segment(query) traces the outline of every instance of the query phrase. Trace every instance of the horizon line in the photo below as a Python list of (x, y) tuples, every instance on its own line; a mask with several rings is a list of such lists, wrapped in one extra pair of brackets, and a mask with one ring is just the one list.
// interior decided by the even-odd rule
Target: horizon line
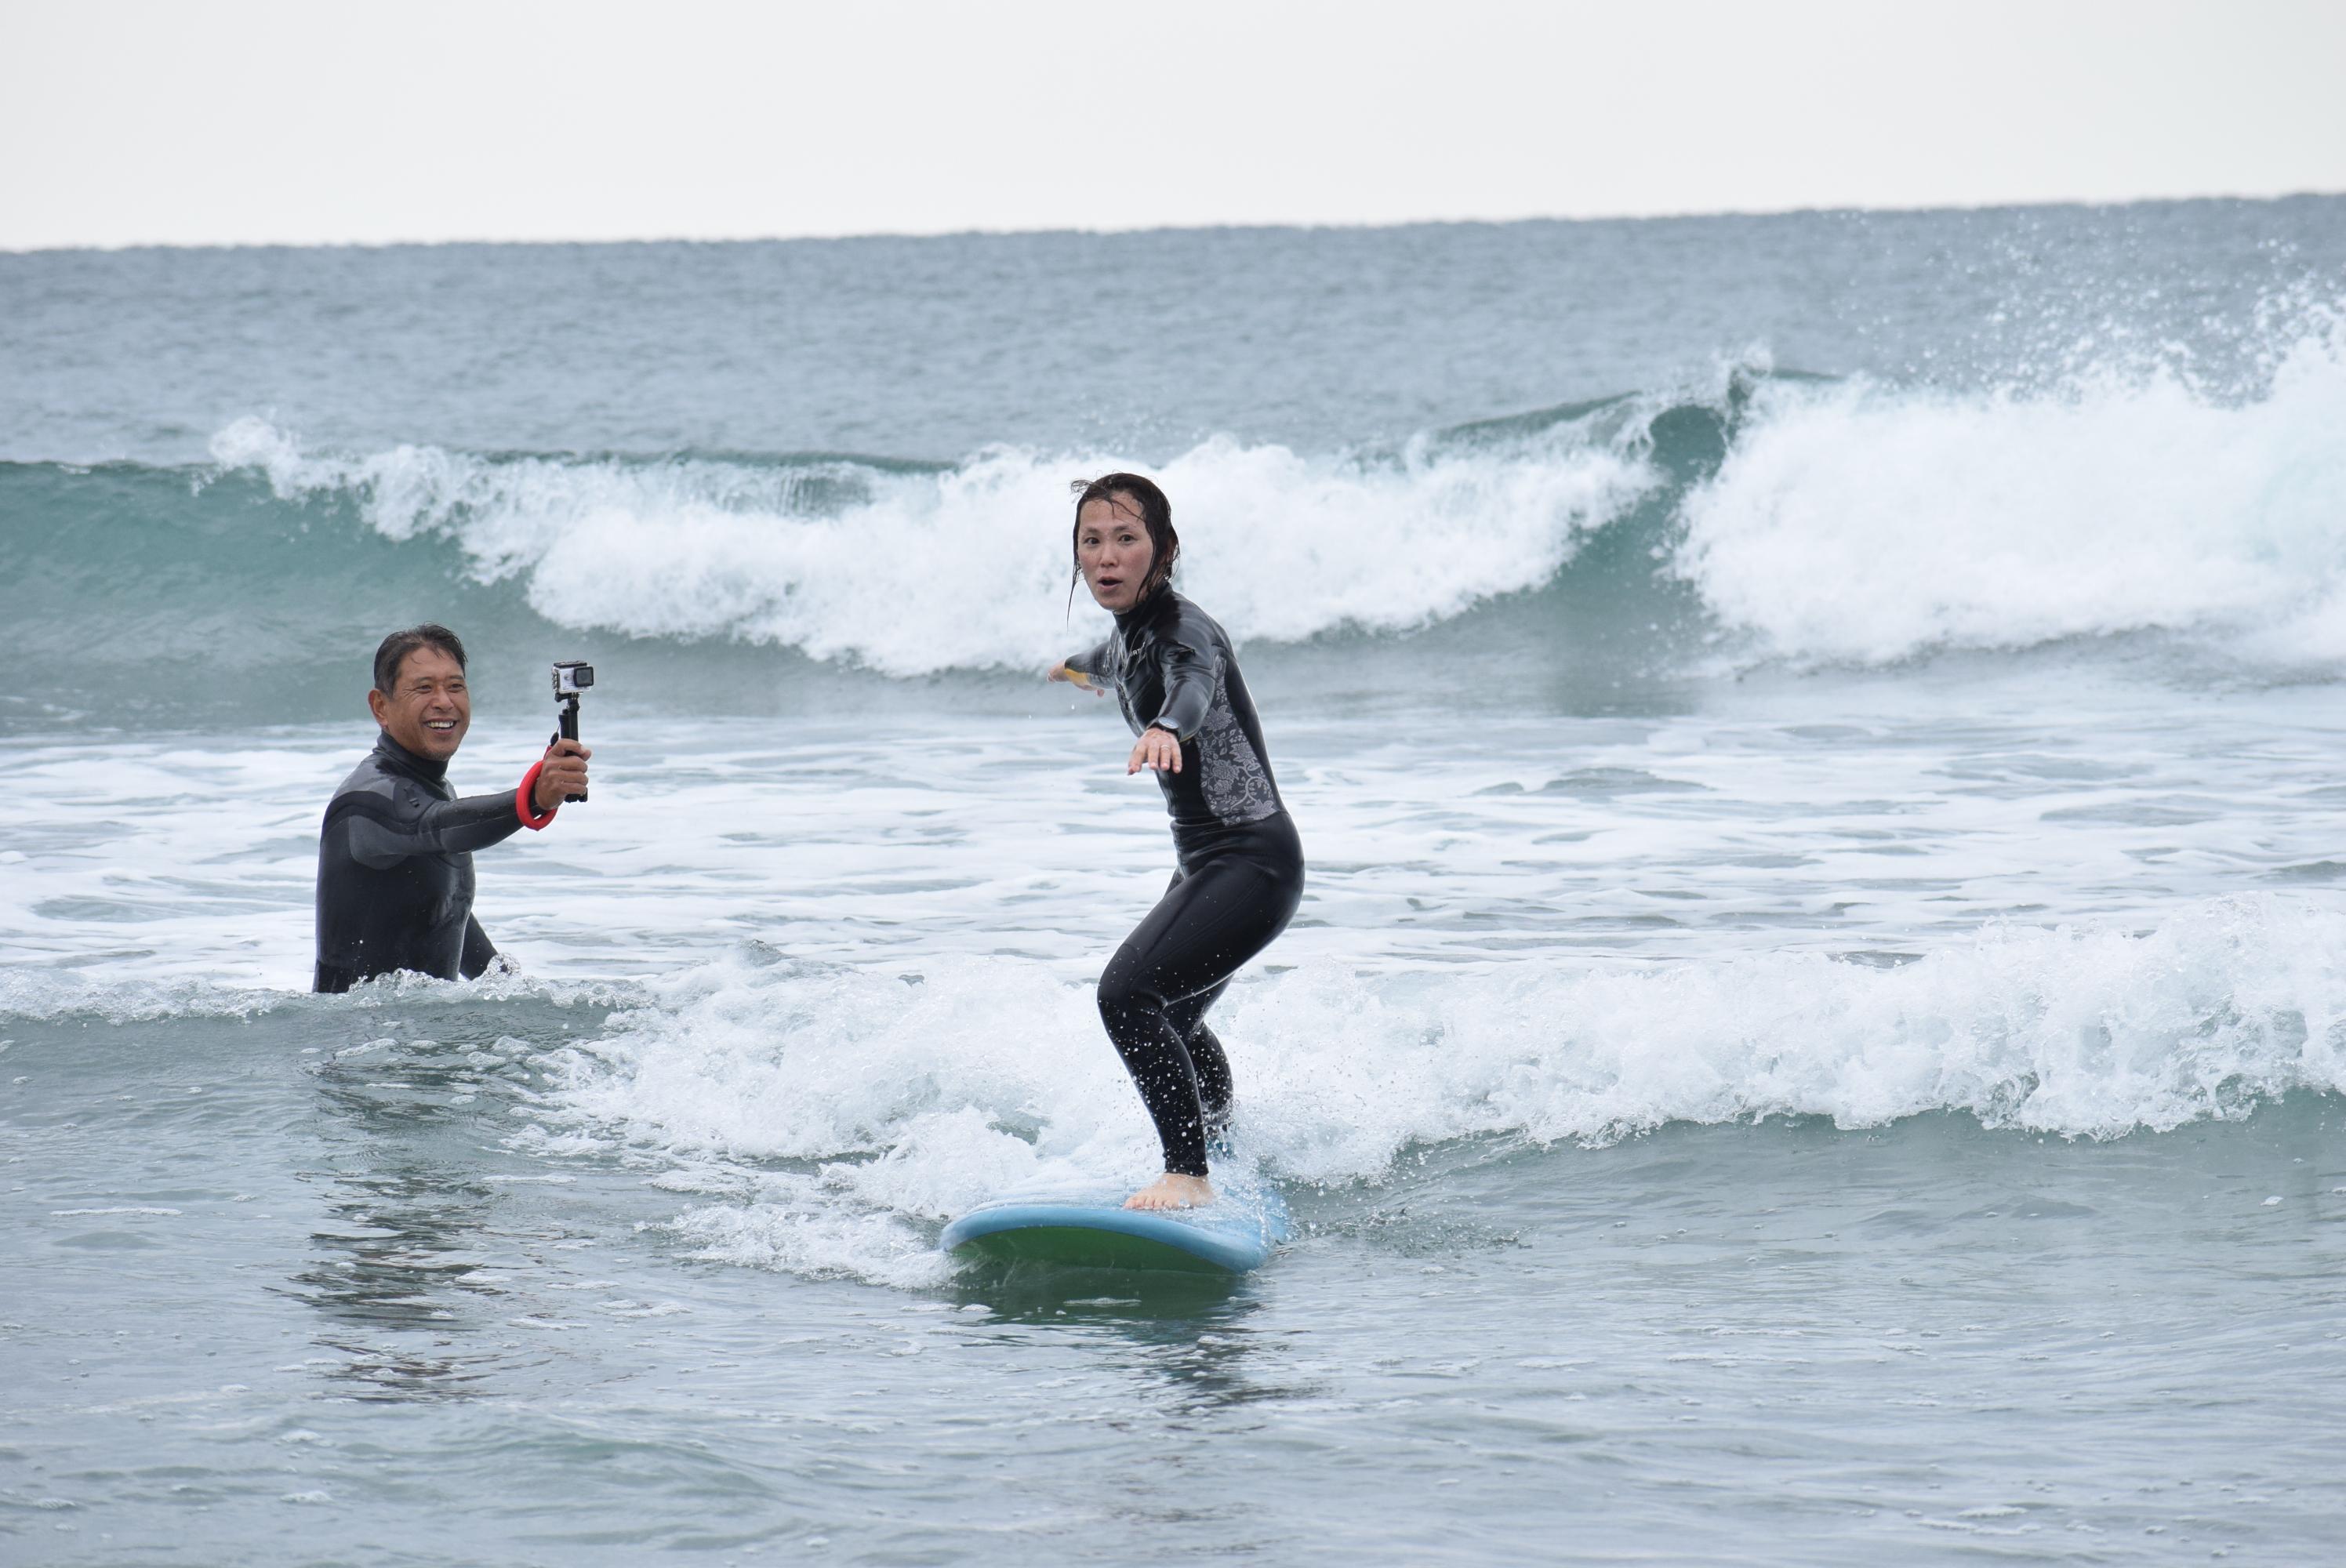
[(2104, 198), (2055, 198), (1928, 204), (1852, 203), (1591, 214), (1525, 214), (1508, 217), (1440, 217), (1340, 220), (1247, 221), (884, 229), (787, 233), (610, 235), (597, 237), (495, 237), (467, 235), (426, 239), (90, 241), (0, 246), (0, 256), (115, 253), (156, 250), (343, 250), (485, 247), (556, 247), (832, 243), (882, 239), (1011, 239), (1066, 236), (1110, 237), (1188, 233), (1378, 231), (1428, 228), (1500, 227), (1535, 224), (1658, 223), (1828, 216), (1915, 216), (1928, 214), (2178, 206), (2229, 202), (2273, 205), (2295, 201), (2346, 199), (2346, 190), (2303, 189), (2261, 194), (2211, 193)]

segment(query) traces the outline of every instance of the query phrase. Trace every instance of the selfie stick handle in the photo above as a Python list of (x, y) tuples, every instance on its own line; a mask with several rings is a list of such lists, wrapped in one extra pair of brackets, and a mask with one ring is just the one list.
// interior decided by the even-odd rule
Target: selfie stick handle
[[(556, 738), (576, 741), (578, 738), (579, 702), (576, 695), (566, 695), (560, 700), (558, 709), (558, 731)], [(583, 791), (564, 796), (566, 802), (582, 802), (587, 799), (587, 792)]]

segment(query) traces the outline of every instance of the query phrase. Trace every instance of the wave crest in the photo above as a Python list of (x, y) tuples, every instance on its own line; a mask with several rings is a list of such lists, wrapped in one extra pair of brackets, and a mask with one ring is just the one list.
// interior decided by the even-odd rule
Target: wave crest
[[(281, 500), (351, 494), (373, 529), (396, 541), (437, 535), (456, 543), (480, 580), (521, 579), (532, 607), (556, 624), (648, 636), (725, 637), (790, 647), (899, 676), (1038, 664), (1066, 651), (1068, 478), (1137, 464), (1104, 454), (1048, 455), (1001, 447), (938, 471), (831, 458), (771, 463), (688, 458), (656, 461), (485, 458), (410, 445), (361, 457), (309, 454), (284, 431), (249, 418), (219, 433), (211, 450), (223, 467), (258, 469)], [(1340, 628), (1404, 631), (1551, 580), (1586, 536), (1619, 516), (1655, 484), (1636, 452), (1566, 424), (1500, 455), (1418, 443), (1390, 458), (1319, 457), (1217, 437), (1153, 470), (1176, 497), (1184, 545), (1183, 580), (1240, 639), (1298, 641)], [(1106, 622), (1085, 606), (1090, 636)]]
[(1675, 569), (1695, 585), (1719, 626), (1745, 635), (1760, 654), (1802, 661), (1889, 662), (1943, 648), (2012, 649), (2076, 637), (2157, 630), (2214, 640), (2259, 662), (2329, 664), (2346, 654), (2346, 331), (2336, 330), (2299, 344), (2256, 402), (2216, 402), (2166, 372), (2139, 382), (2085, 383), (2058, 395), (1942, 395), (1857, 384), (1770, 387), (1716, 478), (1688, 496)]
[[(1868, 1128), (1929, 1113), (1965, 1112), (1988, 1127), (2103, 1138), (2233, 1116), (2294, 1092), (2346, 1093), (2346, 913), (2269, 896), (2189, 905), (2145, 935), (2101, 928), (1998, 926), (1892, 970), (1801, 952), (1637, 967), (1509, 965), (1477, 973), (1359, 975), (1312, 966), (1236, 986), (1217, 1019), (1240, 1081), (1242, 1136), (1287, 1177), (1321, 1183), (1382, 1180), (1406, 1148), (1473, 1136), (1602, 1145), (1673, 1123), (1716, 1124), (1790, 1115)], [(712, 964), (660, 983), (654, 1003), (615, 1015), (605, 1037), (562, 1058), (549, 1149), (625, 1145), (663, 1152), (673, 1171), (662, 1185), (721, 1199), (678, 1220), (715, 1257), (912, 1284), (939, 1268), (922, 1228), (1021, 1178), (1083, 1173), (1139, 1177), (1153, 1168), (1154, 1145), (1137, 1101), (1099, 1032), (1089, 993), (1038, 965), (955, 958), (923, 966), (923, 975)]]

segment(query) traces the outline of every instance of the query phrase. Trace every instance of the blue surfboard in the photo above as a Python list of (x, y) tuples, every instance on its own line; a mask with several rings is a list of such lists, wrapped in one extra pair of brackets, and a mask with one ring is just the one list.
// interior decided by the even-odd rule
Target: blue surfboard
[(1041, 1263), (1080, 1268), (1149, 1270), (1229, 1276), (1260, 1267), (1290, 1232), (1286, 1205), (1270, 1184), (1243, 1176), (1228, 1179), (1216, 1173), (1217, 1202), (1189, 1210), (1137, 1211), (1121, 1207), (1134, 1187), (1122, 1184), (1043, 1185), (1012, 1190), (971, 1210), (946, 1226), (940, 1243), (960, 1262)]

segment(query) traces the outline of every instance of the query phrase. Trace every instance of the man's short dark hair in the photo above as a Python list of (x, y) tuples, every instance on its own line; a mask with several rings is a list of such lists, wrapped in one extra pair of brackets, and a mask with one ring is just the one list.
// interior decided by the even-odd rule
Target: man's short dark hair
[(463, 670), (467, 661), (462, 642), (454, 632), (438, 624), (425, 623), (393, 633), (383, 638), (373, 657), (373, 688), (388, 696), (393, 694), (402, 664), (408, 655), (423, 647), (434, 647), (451, 657)]

